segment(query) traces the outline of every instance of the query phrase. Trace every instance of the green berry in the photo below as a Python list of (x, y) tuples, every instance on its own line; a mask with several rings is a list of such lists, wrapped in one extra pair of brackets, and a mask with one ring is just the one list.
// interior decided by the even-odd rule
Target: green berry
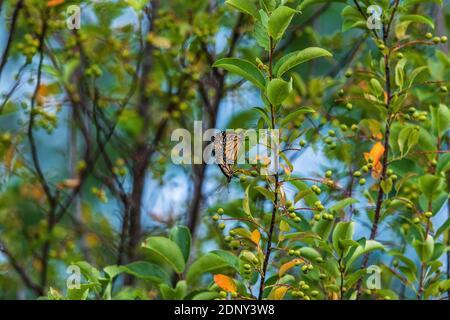
[(314, 216), (314, 220), (319, 221), (321, 219), (321, 215), (319, 214), (315, 214)]
[(249, 270), (251, 270), (251, 265), (249, 264), (244, 264), (243, 268), (244, 266), (244, 269)]
[(223, 230), (225, 227), (225, 223), (221, 222), (223, 223), (221, 223), (218, 225), (219, 229)]
[(358, 126), (355, 124), (354, 123), (351, 127), (351, 130), (355, 132), (356, 131), (358, 130)]
[(289, 256), (290, 255), (291, 256), (295, 254), (295, 251), (291, 249), (288, 251)]
[(404, 57), (403, 53), (397, 53), (396, 57), (398, 58), (396, 59), (400, 59), (399, 60), (404, 58)]
[(218, 208), (217, 212), (219, 215), (223, 215), (224, 213), (224, 209), (222, 208)]
[(361, 172), (359, 171), (355, 171), (353, 175), (355, 177), (360, 177), (361, 176)]
[(218, 221), (220, 218), (220, 216), (216, 214), (217, 215), (213, 215), (212, 218), (214, 221)]
[(329, 129), (328, 134), (330, 137), (335, 137), (336, 135), (335, 131), (331, 130), (330, 131)]
[(440, 41), (440, 37), (434, 37), (432, 41), (433, 41), (434, 44), (439, 44), (441, 40)]
[(306, 141), (304, 140), (300, 140), (299, 144), (302, 148), (303, 147), (306, 145)]
[(345, 74), (345, 77), (348, 78), (352, 77), (353, 73), (352, 70), (348, 70)]
[(319, 292), (316, 290), (314, 290), (310, 292), (310, 295), (313, 297), (315, 297), (319, 295)]
[(360, 186), (361, 185), (364, 185), (366, 182), (367, 181), (363, 178), (362, 177), (359, 181)]
[(220, 291), (220, 293), (219, 293), (222, 298), (226, 298), (227, 297), (227, 293), (224, 291)]
[(289, 208), (288, 206), (288, 211), (289, 213), (293, 213), (295, 210), (296, 209), (292, 206), (290, 206)]
[(420, 222), (420, 218), (416, 217), (413, 219), (413, 223), (415, 224), (419, 224)]
[(301, 222), (301, 218), (299, 217), (295, 217), (294, 220), (295, 223), (297, 223)]
[(352, 111), (353, 105), (351, 103), (347, 103), (346, 105), (346, 109), (350, 111), (351, 109)]
[(426, 218), (431, 218), (433, 214), (431, 213), (433, 212), (427, 211), (429, 212), (425, 212), (424, 215)]
[(340, 129), (344, 132), (348, 130), (348, 129), (347, 125), (343, 124), (340, 126)]
[(440, 39), (441, 43), (447, 43), (448, 39), (447, 36), (442, 36)]
[(237, 249), (241, 248), (240, 247), (240, 242), (236, 240), (233, 240), (230, 244), (231, 248), (236, 250)]
[(241, 176), (240, 178), (240, 182), (243, 183), (245, 183), (247, 181), (247, 177), (245, 176)]
[(330, 178), (332, 175), (333, 174), (331, 170), (327, 170), (329, 171), (326, 171), (325, 176), (328, 178)]
[(365, 173), (369, 172), (369, 167), (367, 166), (363, 166), (362, 169)]
[(233, 239), (233, 237), (229, 236), (227, 236), (224, 238), (225, 242), (230, 243)]
[(428, 39), (432, 39), (433, 38), (433, 34), (429, 32), (427, 33), (426, 33), (425, 37)]

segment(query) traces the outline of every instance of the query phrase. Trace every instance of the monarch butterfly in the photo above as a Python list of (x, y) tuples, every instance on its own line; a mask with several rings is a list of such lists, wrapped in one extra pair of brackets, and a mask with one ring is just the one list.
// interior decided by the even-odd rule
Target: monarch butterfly
[(213, 155), (216, 159), (217, 164), (227, 179), (228, 183), (230, 182), (234, 174), (234, 166), (237, 160), (237, 157), (241, 142), (241, 138), (240, 135), (233, 133), (229, 133), (222, 131), (215, 135), (211, 139), (214, 144)]

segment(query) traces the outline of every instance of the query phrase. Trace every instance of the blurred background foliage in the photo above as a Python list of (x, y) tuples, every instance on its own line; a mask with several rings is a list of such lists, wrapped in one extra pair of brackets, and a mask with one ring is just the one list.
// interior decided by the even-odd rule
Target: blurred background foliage
[[(82, 1), (0, 0), (0, 38), (2, 57), (0, 66), (0, 299), (32, 298), (45, 295), (49, 286), (64, 289), (67, 277), (66, 268), (71, 262), (86, 261), (99, 269), (109, 265), (125, 265), (141, 259), (153, 259), (139, 248), (147, 236), (167, 235), (167, 230), (177, 225), (186, 225), (193, 237), (191, 257), (198, 257), (214, 249), (230, 250), (218, 225), (209, 218), (220, 207), (231, 216), (241, 216), (246, 179), (234, 179), (228, 186), (217, 167), (204, 165), (173, 165), (170, 158), (172, 147), (171, 132), (178, 127), (193, 131), (195, 121), (203, 121), (203, 128), (255, 128), (261, 125), (261, 115), (252, 108), (261, 104), (260, 92), (239, 77), (211, 66), (218, 58), (239, 57), (254, 61), (256, 56), (265, 62), (268, 57), (255, 41), (253, 18), (232, 9), (220, 0), (154, 0)], [(363, 201), (339, 211), (339, 219), (357, 221), (357, 237), (369, 236), (377, 187), (376, 179), (364, 173), (368, 181), (365, 187), (355, 173), (368, 162), (364, 156), (384, 134), (383, 110), (367, 96), (378, 88), (371, 80), (382, 65), (379, 46), (365, 28), (355, 28), (354, 1), (305, 1), (302, 13), (296, 16), (274, 55), (277, 59), (286, 53), (312, 46), (324, 48), (333, 53), (333, 58), (315, 60), (293, 70), (293, 89), (278, 117), (285, 118), (303, 105), (313, 108), (313, 114), (297, 114), (289, 119), (284, 132), (285, 142), (300, 150), (289, 154), (293, 174), (318, 180), (330, 169), (340, 189), (327, 188), (319, 197), (326, 207), (349, 196)], [(395, 192), (412, 202), (420, 212), (431, 210), (436, 228), (448, 223), (448, 172), (450, 168), (448, 122), (436, 129), (433, 109), (442, 108), (448, 115), (448, 91), (443, 81), (450, 79), (449, 45), (439, 38), (434, 46), (411, 46), (400, 51), (408, 64), (406, 74), (425, 65), (429, 70), (418, 75), (419, 83), (406, 103), (409, 118), (404, 117), (392, 126), (392, 173), (403, 183)], [(449, 1), (411, 1), (402, 14), (428, 16), (432, 24), (414, 20), (406, 24), (397, 23), (394, 32), (396, 41), (433, 40), (448, 34), (450, 19)], [(388, 247), (401, 244), (401, 253), (418, 263), (408, 246), (415, 234), (412, 209), (395, 203), (384, 208), (378, 240)], [(159, 295), (152, 282), (121, 275), (114, 283), (113, 297), (152, 299)], [(82, 15), (80, 30), (69, 30), (66, 25), (66, 10), (71, 5), (80, 5)], [(398, 143), (400, 131), (408, 125), (419, 126), (418, 140), (405, 146)], [(383, 283), (399, 292), (401, 297), (416, 297), (393, 276), (383, 277)], [(443, 274), (448, 271), (448, 234), (441, 232)], [(261, 194), (251, 192), (252, 211), (268, 210)], [(423, 187), (418, 180), (427, 173), (447, 180), (423, 181)], [(376, 257), (392, 268), (393, 258), (379, 253)], [(304, 228), (308, 229), (312, 214), (305, 212)], [(294, 9), (303, 1), (283, 1)], [(236, 220), (227, 225), (226, 231), (241, 224)], [(297, 191), (286, 188), (287, 197), (293, 198)], [(403, 158), (404, 148), (410, 148), (408, 155)], [(359, 1), (365, 8), (370, 1)]]

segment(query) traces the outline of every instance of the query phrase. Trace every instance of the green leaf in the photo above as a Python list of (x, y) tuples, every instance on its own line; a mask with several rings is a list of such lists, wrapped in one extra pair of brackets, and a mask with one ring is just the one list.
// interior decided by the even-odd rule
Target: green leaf
[(428, 70), (428, 66), (422, 66), (413, 70), (409, 76), (409, 83), (408, 88), (411, 88), (414, 83), (415, 80), (419, 74), (426, 70)]
[(162, 299), (165, 300), (175, 300), (175, 290), (171, 287), (168, 285), (164, 283), (163, 283), (159, 285), (159, 287)]
[(261, 186), (255, 186), (254, 189), (260, 193), (267, 199), (273, 202), (275, 201), (275, 199), (274, 194), (265, 188)]
[(268, 114), (267, 113), (263, 108), (259, 107), (255, 107), (254, 110), (255, 110), (259, 113), (260, 113), (265, 122), (269, 129), (270, 128), (272, 127), (272, 124)]
[(331, 57), (332, 55), (331, 53), (324, 49), (316, 47), (312, 47), (302, 50), (293, 52), (285, 56), (279, 60), (276, 64), (274, 68), (274, 72), (278, 78), (282, 77), (286, 72), (299, 65), (308, 61), (321, 57)]
[(446, 105), (442, 104), (441, 104), (437, 107), (430, 107), (432, 122), (433, 131), (436, 136), (441, 137), (449, 130), (450, 126), (450, 110)]
[(423, 194), (430, 200), (433, 198), (433, 195), (436, 195), (443, 186), (443, 180), (441, 177), (430, 174), (422, 175), (419, 179), (419, 186)]
[(419, 4), (429, 2), (437, 3), (442, 5), (442, 0), (404, 0), (403, 2), (403, 6), (405, 6), (405, 7)]
[(315, 111), (314, 109), (307, 107), (302, 107), (297, 110), (288, 114), (286, 117), (284, 117), (281, 123), (282, 128), (283, 127), (285, 126), (293, 120), (294, 120), (301, 114), (310, 113), (314, 113)]
[(395, 68), (395, 82), (396, 84), (399, 88), (399, 90), (402, 90), (404, 83), (404, 68), (407, 61), (406, 59), (403, 59), (399, 60)]
[(343, 250), (342, 240), (351, 240), (353, 236), (354, 230), (354, 222), (339, 222), (335, 227), (332, 237), (332, 243), (335, 250), (340, 254), (344, 251)]
[(258, 12), (257, 9), (255, 5), (252, 1), (246, 0), (226, 0), (227, 4), (244, 13), (253, 16), (256, 20), (258, 16)]
[(93, 284), (80, 284), (80, 287), (78, 288), (68, 289), (67, 292), (67, 299), (70, 300), (86, 300), (88, 296), (90, 289), (95, 285)]
[(219, 60), (214, 63), (213, 67), (225, 69), (226, 70), (241, 76), (255, 85), (262, 90), (265, 90), (265, 79), (261, 71), (252, 63), (246, 60), (237, 58), (224, 58)]
[(387, 194), (390, 193), (393, 187), (393, 182), (391, 178), (387, 178), (386, 180), (382, 180), (380, 183), (381, 189), (382, 187), (383, 192)]
[(370, 86), (371, 84), (372, 91), (376, 97), (379, 97), (383, 95), (384, 91), (384, 90), (380, 83), (377, 79), (373, 78), (370, 81)]
[(415, 127), (409, 126), (407, 126), (401, 130), (398, 136), (398, 143), (400, 152), (402, 157), (406, 156), (412, 148), (414, 146), (419, 142), (420, 133), (419, 132)]
[(310, 247), (302, 247), (300, 251), (301, 256), (311, 261), (315, 262), (317, 258), (320, 258), (321, 256), (319, 252), (315, 249)]
[(171, 229), (170, 234), (169, 236), (171, 240), (175, 242), (181, 250), (182, 254), (186, 263), (188, 261), (191, 247), (191, 236), (189, 228), (185, 226), (176, 226)]
[(185, 266), (185, 262), (183, 254), (179, 246), (173, 241), (167, 238), (163, 237), (150, 237), (145, 240), (142, 246), (147, 249), (148, 249), (154, 254), (159, 256), (165, 261), (178, 273), (183, 273)]
[(201, 292), (192, 297), (192, 300), (215, 300), (216, 298), (220, 298), (220, 296), (219, 292), (205, 291), (203, 292)]
[(291, 21), (293, 17), (297, 12), (297, 11), (293, 9), (286, 6), (281, 6), (274, 10), (271, 16), (269, 17), (268, 28), (270, 36), (277, 40), (282, 38)]
[(427, 237), (425, 241), (421, 241), (416, 239), (415, 238), (412, 244), (417, 254), (420, 259), (420, 261), (425, 262), (429, 260), (432, 257), (434, 249), (434, 239), (431, 235), (427, 235)]
[(319, 199), (317, 196), (304, 181), (298, 180), (294, 180), (298, 178), (299, 177), (291, 176), (293, 178), (288, 180), (285, 180), (294, 186), (299, 190), (299, 194), (301, 194), (301, 198), (304, 198), (305, 201), (308, 206), (313, 207), (315, 204)]
[(344, 3), (347, 1), (345, 0), (303, 0), (299, 6), (299, 10), (303, 10), (306, 7), (314, 4), (330, 2), (339, 2)]
[(251, 214), (249, 202), (249, 193), (250, 185), (246, 187), (245, 194), (243, 201), (243, 205), (242, 203), (243, 209), (244, 211), (247, 216), (251, 216)]
[(268, 32), (268, 25), (269, 17), (265, 11), (261, 10), (259, 11), (260, 19), (256, 22), (255, 27), (254, 34), (257, 44), (263, 48), (267, 51), (271, 50), (270, 49), (270, 38)]
[(357, 199), (351, 198), (347, 198), (342, 200), (341, 200), (336, 203), (330, 207), (330, 211), (338, 211), (343, 209), (348, 206), (359, 202)]
[(290, 82), (288, 82), (278, 78), (276, 78), (271, 80), (267, 87), (266, 93), (269, 100), (272, 104), (276, 106), (281, 105), (283, 101), (287, 98), (292, 90), (292, 78)]
[(420, 23), (428, 25), (433, 29), (435, 28), (434, 24), (432, 19), (423, 15), (404, 15), (400, 17), (400, 21), (405, 22), (403, 21), (408, 21), (413, 22)]
[(98, 283), (101, 277), (100, 273), (95, 267), (91, 266), (88, 262), (84, 261), (80, 261), (74, 264), (78, 266), (79, 266), (82, 274), (87, 280), (93, 283)]
[(186, 279), (188, 283), (193, 283), (196, 278), (205, 273), (212, 272), (219, 272), (227, 268), (232, 267), (228, 261), (216, 254), (212, 253), (207, 254), (200, 257), (200, 258), (193, 262), (186, 275)]
[(169, 275), (160, 266), (144, 261), (137, 261), (124, 266), (124, 270), (125, 272), (134, 276), (138, 278), (148, 280), (158, 284), (161, 283), (165, 283), (170, 284), (171, 280)]
[(115, 278), (116, 276), (125, 271), (125, 269), (123, 266), (111, 265), (112, 266), (108, 266), (103, 269), (104, 271), (109, 277), (111, 279)]
[(376, 241), (372, 240), (366, 240), (364, 246), (361, 245), (356, 248), (352, 255), (347, 262), (347, 265), (350, 266), (361, 256), (364, 255), (369, 252), (376, 250), (384, 250), (384, 246), (380, 243)]

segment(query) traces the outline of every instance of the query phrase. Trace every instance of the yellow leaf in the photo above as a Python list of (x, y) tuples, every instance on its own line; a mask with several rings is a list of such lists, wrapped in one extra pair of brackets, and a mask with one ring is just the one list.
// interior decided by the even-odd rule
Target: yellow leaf
[(268, 299), (271, 300), (282, 300), (284, 296), (288, 290), (288, 287), (284, 286), (280, 286), (282, 287), (278, 287), (273, 290), (272, 291), (269, 296)]
[(260, 230), (255, 229), (252, 233), (251, 235), (251, 239), (256, 245), (260, 245), (259, 244), (261, 238), (261, 235), (259, 231)]
[(168, 49), (172, 46), (171, 41), (167, 38), (155, 35), (154, 33), (149, 33), (147, 37), (148, 42), (152, 44), (156, 47), (162, 49)]
[(304, 260), (299, 258), (290, 261), (286, 263), (281, 266), (278, 273), (279, 277), (281, 277), (290, 269), (295, 266), (300, 264), (304, 262)]
[(215, 275), (214, 276), (214, 282), (222, 289), (228, 292), (235, 292), (237, 291), (237, 287), (233, 279), (225, 275), (219, 274)]
[(60, 183), (59, 186), (61, 188), (67, 188), (72, 189), (78, 187), (80, 184), (80, 180), (78, 179), (67, 179)]
[(286, 222), (283, 220), (281, 220), (280, 225), (280, 231), (285, 232), (289, 232), (290, 230), (290, 225)]

